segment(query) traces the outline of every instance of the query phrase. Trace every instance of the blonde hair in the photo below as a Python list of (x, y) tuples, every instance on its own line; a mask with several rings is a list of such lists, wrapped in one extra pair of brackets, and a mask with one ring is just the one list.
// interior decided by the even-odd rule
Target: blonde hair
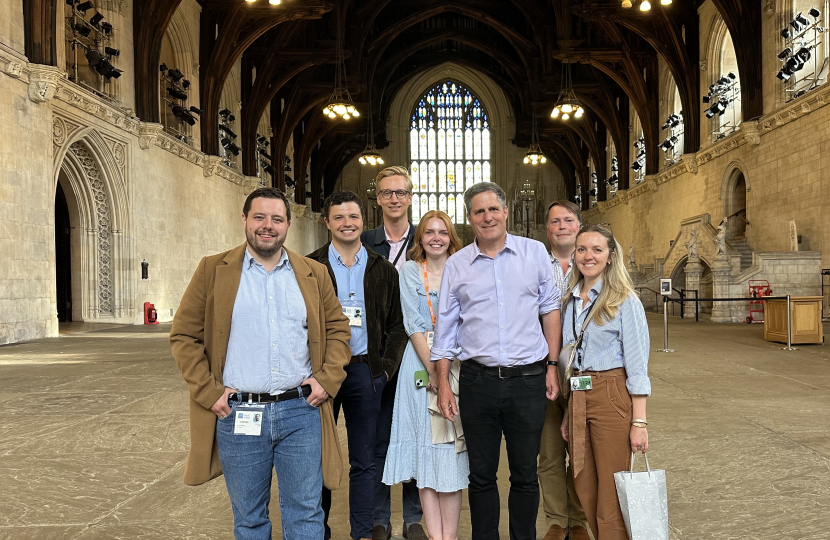
[[(633, 282), (622, 260), (619, 245), (608, 226), (597, 224), (589, 224), (582, 227), (578, 233), (576, 238), (578, 242), (580, 236), (586, 233), (598, 233), (606, 239), (609, 250), (608, 264), (602, 276), (603, 282), (602, 289), (595, 302), (595, 308), (591, 312), (591, 318), (597, 326), (601, 326), (606, 322), (613, 320), (617, 315), (619, 306), (623, 304), (634, 290)], [(584, 277), (579, 270), (578, 266), (574, 264), (569, 283), (568, 291), (563, 300), (563, 306), (570, 302), (572, 295), (570, 291), (577, 285), (584, 282)]]
[(380, 184), (383, 179), (392, 176), (400, 176), (404, 177), (407, 183), (407, 190), (411, 193), (413, 189), (413, 184), (408, 169), (402, 166), (391, 166), (383, 169), (378, 173), (375, 179), (375, 183), (377, 191), (380, 192)]
[(463, 245), (458, 236), (450, 217), (445, 213), (439, 210), (433, 210), (426, 213), (421, 219), (413, 235), (413, 244), (409, 251), (409, 258), (418, 263), (423, 263), (426, 259), (426, 254), (421, 241), (423, 238), (429, 221), (435, 217), (443, 221), (447, 228), (450, 241), (448, 249), (448, 255), (452, 255), (463, 247)]

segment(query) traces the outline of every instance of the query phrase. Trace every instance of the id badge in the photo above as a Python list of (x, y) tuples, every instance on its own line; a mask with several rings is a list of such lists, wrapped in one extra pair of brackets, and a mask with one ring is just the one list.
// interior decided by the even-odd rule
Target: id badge
[(428, 347), (429, 348), (431, 349), (433, 345), (434, 339), (434, 331), (427, 331), (426, 334), (426, 339)]
[(571, 391), (575, 391), (592, 390), (592, 380), (590, 376), (575, 376), (570, 378)]
[(262, 425), (262, 421), (264, 414), (265, 407), (260, 405), (239, 405), (234, 412), (234, 435), (248, 435), (257, 436), (261, 435)]
[(348, 318), (350, 326), (361, 327), (363, 320), (363, 308), (355, 306), (342, 306), (343, 312)]

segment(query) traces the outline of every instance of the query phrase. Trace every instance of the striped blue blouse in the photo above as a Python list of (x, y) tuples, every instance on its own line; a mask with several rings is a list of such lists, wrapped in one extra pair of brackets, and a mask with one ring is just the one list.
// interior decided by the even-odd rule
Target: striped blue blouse
[[(593, 321), (587, 327), (580, 350), (582, 363), (576, 360), (576, 368), (585, 371), (604, 371), (616, 368), (625, 367), (627, 375), (627, 389), (631, 395), (651, 395), (651, 387), (648, 375), (648, 361), (650, 346), (649, 334), (644, 309), (637, 295), (632, 292), (628, 299), (620, 306), (616, 318), (598, 327)], [(602, 288), (602, 279), (588, 293), (589, 301), (585, 307), (579, 295), (581, 282), (572, 289), (572, 297), (568, 305), (562, 305), (563, 345), (575, 342), (574, 326), (577, 335)], [(574, 308), (576, 316), (574, 321)]]

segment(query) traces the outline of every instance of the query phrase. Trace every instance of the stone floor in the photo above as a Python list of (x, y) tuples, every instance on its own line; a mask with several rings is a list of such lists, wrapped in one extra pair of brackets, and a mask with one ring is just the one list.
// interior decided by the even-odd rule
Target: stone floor
[[(85, 324), (62, 327), (62, 337), (0, 347), (0, 407), (5, 408), (0, 428), (0, 539), (232, 539), (229, 501), (221, 479), (199, 487), (186, 487), (181, 481), (188, 442), (187, 398), (185, 386), (170, 355), (166, 334), (170, 326), (111, 326)], [(650, 369), (654, 392), (648, 403), (652, 467), (667, 469), (672, 539), (682, 540), (715, 539), (765, 540), (830, 539), (830, 348), (813, 345), (789, 352), (763, 340), (761, 325), (717, 325), (672, 319), (670, 323), (673, 354), (652, 353)], [(348, 538), (346, 490), (336, 493), (332, 522), (337, 540)], [(503, 494), (501, 536), (507, 538), (506, 499), (508, 474), (504, 466), (499, 481)], [(662, 320), (650, 316), (653, 350), (662, 345)], [(469, 538), (469, 513), (465, 497), (460, 537)], [(393, 521), (395, 535), (400, 534), (401, 518)], [(400, 489), (395, 494), (394, 508), (400, 509)], [(539, 539), (546, 530), (539, 519)]]

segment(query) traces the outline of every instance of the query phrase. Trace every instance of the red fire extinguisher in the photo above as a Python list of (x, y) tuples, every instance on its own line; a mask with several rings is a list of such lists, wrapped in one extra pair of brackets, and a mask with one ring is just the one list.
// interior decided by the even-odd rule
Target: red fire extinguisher
[(144, 324), (149, 325), (155, 324), (159, 324), (157, 312), (153, 304), (149, 302), (144, 302)]

